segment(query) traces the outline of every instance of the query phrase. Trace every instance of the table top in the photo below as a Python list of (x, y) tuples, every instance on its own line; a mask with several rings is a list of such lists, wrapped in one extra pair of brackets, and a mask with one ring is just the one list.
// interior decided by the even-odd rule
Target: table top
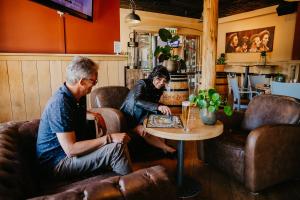
[(198, 115), (193, 118), (193, 119), (189, 120), (189, 131), (185, 133), (183, 129), (184, 128), (148, 128), (146, 127), (147, 121), (147, 119), (145, 119), (143, 124), (145, 129), (149, 134), (162, 138), (174, 140), (201, 140), (213, 138), (218, 136), (222, 134), (223, 130), (223, 123), (218, 120), (215, 125), (205, 125), (201, 120), (199, 114)]

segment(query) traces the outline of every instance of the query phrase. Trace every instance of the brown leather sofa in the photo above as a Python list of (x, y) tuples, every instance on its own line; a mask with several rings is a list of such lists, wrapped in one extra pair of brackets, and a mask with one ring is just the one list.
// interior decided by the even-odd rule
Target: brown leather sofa
[[(58, 181), (51, 178), (47, 178), (42, 174), (38, 173), (39, 169), (35, 158), (35, 147), (36, 137), (39, 123), (39, 119), (28, 122), (11, 122), (0, 124), (0, 199), (25, 199), (29, 198), (38, 199), (96, 199), (100, 200), (115, 199), (139, 200), (143, 199), (150, 200), (154, 199), (158, 200), (169, 199), (176, 199), (175, 195), (175, 191), (164, 168), (160, 166), (156, 166), (139, 170), (124, 176), (120, 176), (114, 173), (110, 172), (91, 177), (83, 177), (79, 179)], [(106, 121), (110, 123), (107, 127), (109, 132), (117, 130), (119, 127), (117, 115), (113, 115), (114, 112), (110, 109), (98, 109)], [(117, 122), (114, 125), (113, 121)]]
[(224, 133), (219, 137), (211, 140), (205, 141), (204, 145), (205, 153), (205, 160), (210, 164), (214, 165), (245, 185), (250, 191), (255, 192), (262, 190), (268, 187), (287, 180), (300, 177), (300, 161), (299, 157), (300, 153), (300, 103), (295, 99), (288, 97), (272, 95), (258, 95), (250, 103), (246, 112), (235, 112), (232, 117), (226, 117), (222, 112), (218, 113), (218, 117), (224, 124)]

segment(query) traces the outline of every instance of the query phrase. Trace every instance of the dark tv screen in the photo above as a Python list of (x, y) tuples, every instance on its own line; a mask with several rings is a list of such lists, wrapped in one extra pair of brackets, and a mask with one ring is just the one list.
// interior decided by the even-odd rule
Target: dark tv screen
[(93, 21), (93, 0), (31, 0), (33, 1), (44, 5), (60, 11), (63, 12), (69, 13), (69, 14), (89, 21)]

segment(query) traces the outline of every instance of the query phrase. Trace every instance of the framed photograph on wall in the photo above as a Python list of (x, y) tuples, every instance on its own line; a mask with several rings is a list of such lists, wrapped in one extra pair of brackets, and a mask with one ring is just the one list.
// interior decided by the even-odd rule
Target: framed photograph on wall
[(273, 51), (274, 34), (275, 30), (275, 26), (271, 27), (269, 27), (256, 29), (248, 30), (233, 32), (226, 33), (225, 53), (251, 53), (264, 51), (269, 52)]

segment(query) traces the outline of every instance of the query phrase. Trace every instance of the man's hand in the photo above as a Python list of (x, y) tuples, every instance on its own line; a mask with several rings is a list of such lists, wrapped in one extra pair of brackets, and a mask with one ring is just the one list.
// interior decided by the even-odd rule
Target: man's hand
[(143, 137), (144, 137), (148, 134), (144, 129), (143, 125), (139, 125), (135, 127), (134, 130), (136, 133)]
[(160, 105), (159, 107), (158, 105), (158, 110), (165, 115), (171, 115), (171, 111), (169, 107), (164, 105)]
[(128, 143), (130, 141), (130, 137), (125, 133), (113, 133), (111, 134), (110, 134), (112, 141), (112, 142), (117, 143)]

